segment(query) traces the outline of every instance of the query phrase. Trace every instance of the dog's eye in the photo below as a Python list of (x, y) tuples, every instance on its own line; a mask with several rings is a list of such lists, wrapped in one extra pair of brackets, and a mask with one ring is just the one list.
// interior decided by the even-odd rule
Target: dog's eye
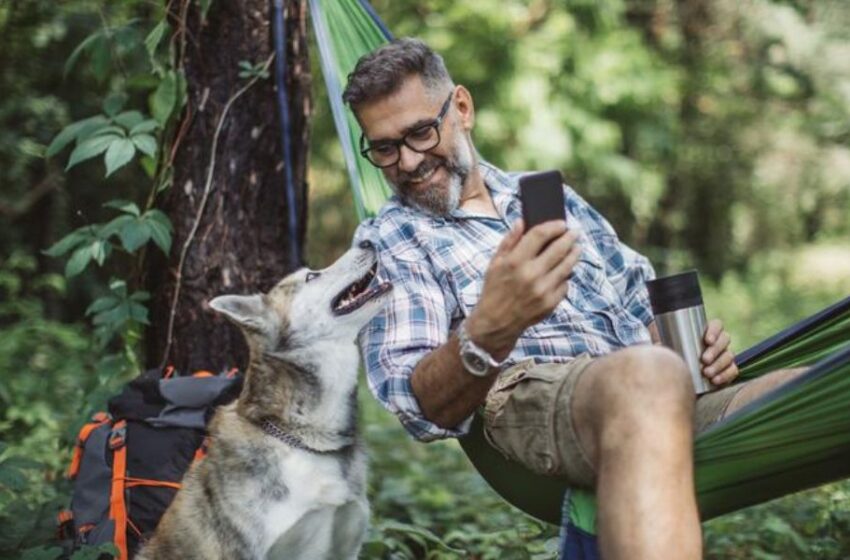
[(312, 272), (308, 272), (305, 278), (305, 282), (308, 282), (320, 276), (320, 273), (311, 271)]

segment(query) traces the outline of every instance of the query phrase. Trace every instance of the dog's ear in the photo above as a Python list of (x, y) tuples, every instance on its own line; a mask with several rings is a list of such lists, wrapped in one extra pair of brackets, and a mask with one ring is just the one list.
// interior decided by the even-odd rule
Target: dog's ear
[(267, 326), (267, 310), (262, 293), (252, 295), (227, 295), (219, 296), (208, 302), (211, 308), (222, 314), (237, 325), (252, 331), (265, 331)]

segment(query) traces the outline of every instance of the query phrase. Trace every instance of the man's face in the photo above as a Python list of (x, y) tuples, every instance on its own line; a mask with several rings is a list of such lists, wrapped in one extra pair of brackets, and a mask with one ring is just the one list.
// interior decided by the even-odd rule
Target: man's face
[[(455, 98), (461, 93), (455, 89), (447, 112), (439, 128), (440, 138), (439, 144), (426, 152), (420, 153), (403, 144), (399, 148), (399, 163), (382, 169), (387, 180), (403, 202), (431, 215), (444, 216), (458, 207), (464, 185), (475, 164), (474, 154), (468, 132), (471, 122), (471, 102), (458, 105)], [(425, 124), (433, 122), (438, 115), (448, 93), (430, 94), (419, 77), (411, 77), (406, 80), (396, 92), (384, 98), (358, 106), (356, 112), (367, 142), (374, 143), (383, 140), (398, 140), (411, 131)]]

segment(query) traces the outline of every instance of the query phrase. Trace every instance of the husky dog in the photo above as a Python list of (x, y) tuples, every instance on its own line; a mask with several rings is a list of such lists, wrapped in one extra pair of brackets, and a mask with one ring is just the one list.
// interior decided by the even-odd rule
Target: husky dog
[(366, 461), (356, 433), (356, 390), (359, 355), (354, 342), (358, 332), (386, 303), (392, 285), (375, 282), (376, 254), (367, 242), (349, 251), (329, 268), (320, 271), (300, 270), (286, 277), (267, 294), (219, 296), (209, 304), (241, 328), (251, 351), (243, 390), (237, 402), (220, 409), (210, 424), (211, 443), (208, 455), (187, 473), (182, 487), (162, 519), (152, 539), (142, 548), (138, 560), (170, 559), (244, 559), (327, 560), (356, 559), (368, 526), (369, 508), (365, 493)]

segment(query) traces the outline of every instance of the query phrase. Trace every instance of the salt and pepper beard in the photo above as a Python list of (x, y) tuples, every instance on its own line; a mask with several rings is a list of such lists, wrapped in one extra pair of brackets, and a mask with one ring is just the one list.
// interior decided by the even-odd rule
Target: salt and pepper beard
[[(439, 158), (426, 153), (424, 160), (413, 173), (400, 173), (395, 183), (390, 182), (394, 191), (405, 205), (411, 206), (429, 215), (436, 217), (443, 217), (448, 215), (453, 211), (458, 208), (465, 183), (471, 172), (474, 164), (473, 152), (467, 139), (455, 123), (454, 130), (454, 143), (447, 158)], [(404, 190), (398, 185), (403, 185), (412, 179), (426, 175), (441, 164), (448, 174), (448, 185), (447, 189), (437, 188), (430, 188), (420, 193)]]

